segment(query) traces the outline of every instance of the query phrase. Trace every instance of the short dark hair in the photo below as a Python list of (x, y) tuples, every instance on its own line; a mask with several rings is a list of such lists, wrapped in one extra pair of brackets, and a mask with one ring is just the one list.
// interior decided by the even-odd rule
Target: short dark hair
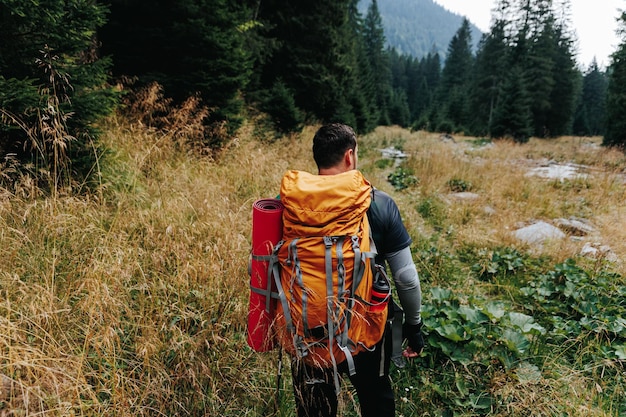
[(349, 126), (338, 123), (332, 123), (323, 126), (317, 131), (313, 139), (313, 156), (319, 170), (333, 167), (340, 163), (346, 151), (349, 149), (355, 150), (357, 145), (355, 131)]

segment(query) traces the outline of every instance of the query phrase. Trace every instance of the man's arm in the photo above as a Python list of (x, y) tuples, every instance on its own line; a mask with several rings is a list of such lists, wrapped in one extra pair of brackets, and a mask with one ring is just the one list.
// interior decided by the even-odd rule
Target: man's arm
[(405, 321), (411, 325), (416, 325), (421, 323), (421, 288), (419, 278), (416, 267), (413, 261), (410, 248), (408, 247), (399, 251), (387, 254), (386, 259), (390, 267), (393, 279), (395, 283), (399, 299), (405, 314)]
[(407, 247), (399, 251), (387, 254), (386, 259), (391, 271), (401, 305), (405, 314), (405, 322), (403, 328), (404, 337), (408, 340), (409, 346), (405, 352), (405, 356), (410, 357), (418, 356), (421, 352), (424, 346), (424, 342), (421, 333), (421, 286), (417, 270), (412, 258), (410, 247)]

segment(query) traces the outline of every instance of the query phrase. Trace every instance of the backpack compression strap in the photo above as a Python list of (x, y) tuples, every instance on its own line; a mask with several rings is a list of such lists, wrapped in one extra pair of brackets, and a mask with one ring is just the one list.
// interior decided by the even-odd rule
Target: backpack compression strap
[[(268, 262), (267, 275), (267, 283), (265, 289), (254, 287), (250, 282), (250, 290), (265, 297), (266, 302), (265, 309), (266, 313), (270, 313), (271, 300), (272, 298), (276, 299), (279, 297), (277, 292), (272, 292), (272, 273), (273, 265), (277, 263), (278, 259), (277, 254), (278, 249), (282, 246), (282, 242), (279, 242), (277, 247), (272, 254), (266, 255), (251, 255), (251, 259), (260, 262)], [(249, 275), (252, 275), (251, 262), (248, 267), (248, 271)]]
[[(334, 287), (332, 263), (332, 246), (336, 242), (334, 238), (328, 236), (324, 236), (323, 239), (325, 247), (325, 267), (327, 294), (327, 310), (328, 342), (329, 351), (333, 369), (333, 375), (336, 393), (340, 392), (340, 386), (338, 376), (337, 362), (335, 357), (333, 347), (335, 336), (335, 331), (334, 316), (337, 316), (338, 308), (334, 304)], [(348, 362), (349, 368), (354, 368), (354, 365), (351, 354), (347, 351), (346, 358)], [(343, 350), (340, 342), (338, 341), (339, 347)], [(349, 373), (353, 376), (352, 369)]]

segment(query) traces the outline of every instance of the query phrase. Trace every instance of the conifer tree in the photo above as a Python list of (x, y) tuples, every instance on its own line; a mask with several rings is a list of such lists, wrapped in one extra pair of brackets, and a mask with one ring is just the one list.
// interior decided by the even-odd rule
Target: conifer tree
[(107, 8), (90, 0), (61, 1), (41, 0), (36, 4), (27, 0), (0, 0), (0, 155), (15, 154), (24, 161), (36, 158), (43, 168), (52, 171), (62, 153), (66, 159), (64, 163), (65, 173), (79, 178), (90, 171), (95, 158), (92, 142), (97, 133), (95, 122), (112, 111), (116, 103), (116, 95), (106, 83), (111, 62), (100, 57), (97, 50), (96, 30), (104, 24)]
[(377, 125), (379, 118), (379, 110), (376, 104), (376, 97), (375, 80), (372, 68), (371, 68), (364, 37), (363, 19), (358, 8), (358, 4), (359, 0), (349, 0), (348, 5), (348, 22), (346, 35), (342, 39), (344, 44), (347, 58), (351, 63), (350, 80), (349, 97), (352, 111), (356, 122), (355, 129), (359, 132), (368, 132), (374, 129)]
[(356, 121), (352, 109), (350, 92), (353, 84), (353, 57), (348, 55), (353, 52), (346, 45), (345, 36), (349, 36), (345, 26), (349, 24), (350, 0), (339, 1), (323, 0), (312, 2), (300, 3), (284, 0), (268, 0), (261, 3), (259, 18), (272, 26), (267, 35), (276, 41), (279, 47), (259, 70), (261, 74), (260, 80), (262, 88), (269, 88), (277, 78), (281, 79), (287, 88), (292, 91), (296, 106), (305, 111), (308, 117), (324, 121), (336, 120), (355, 125)]
[(523, 72), (530, 99), (531, 110), (533, 118), (533, 134), (540, 137), (549, 135), (547, 124), (548, 114), (551, 108), (551, 99), (555, 81), (553, 76), (554, 72), (554, 59), (556, 44), (554, 29), (554, 16), (546, 1), (536, 0), (535, 2), (529, 1), (528, 15), (526, 20), (527, 24), (521, 32), (528, 35), (523, 44), (526, 46)]
[(436, 102), (436, 94), (440, 87), (441, 77), (441, 60), (439, 54), (433, 51), (420, 61), (422, 79), (419, 85), (418, 95), (421, 99), (417, 109), (419, 111), (414, 118), (418, 128), (425, 128), (429, 130), (435, 130), (439, 120), (435, 110)]
[(471, 34), (469, 21), (465, 18), (460, 27), (450, 42), (448, 49), (448, 55), (442, 72), (441, 81), (438, 97), (438, 101), (444, 121), (452, 123), (454, 129), (469, 126), (469, 99), (468, 101), (470, 82), (473, 69), (473, 56), (471, 48)]
[(245, 36), (242, 27), (249, 17), (247, 9), (239, 3), (222, 0), (184, 0), (173, 2), (162, 0), (111, 0), (111, 11), (108, 24), (100, 31), (103, 53), (114, 57), (114, 75), (137, 77), (140, 85), (155, 81), (163, 85), (165, 94), (180, 102), (199, 92), (203, 104), (213, 109), (208, 122), (227, 121), (232, 132), (241, 122), (242, 99), (241, 94), (250, 79), (251, 57), (244, 45)]
[(621, 42), (617, 49), (611, 56), (611, 63), (609, 69), (609, 81), (607, 93), (607, 111), (606, 130), (603, 141), (603, 145), (626, 148), (626, 117), (623, 117), (626, 113), (626, 11), (623, 11), (620, 17), (620, 25), (619, 32), (621, 36)]
[(406, 89), (407, 103), (409, 110), (409, 118), (412, 124), (418, 119), (422, 110), (422, 100), (427, 97), (421, 97), (422, 94), (428, 94), (427, 89), (423, 92), (420, 91), (422, 84), (425, 83), (423, 71), (423, 67), (418, 59), (413, 57), (407, 57), (406, 62)]
[(550, 137), (554, 137), (571, 134), (576, 100), (581, 87), (580, 74), (577, 68), (573, 48), (573, 41), (572, 37), (569, 33), (565, 20), (556, 26), (555, 35), (555, 39), (556, 43), (553, 58), (553, 87), (550, 98), (550, 104), (545, 122), (545, 128)]
[(481, 136), (489, 133), (493, 120), (493, 114), (500, 94), (502, 82), (508, 69), (509, 47), (505, 38), (505, 21), (496, 18), (489, 33), (482, 37), (476, 57), (476, 61), (471, 93), (472, 113), (472, 132)]
[(518, 65), (512, 65), (505, 77), (497, 107), (495, 108), (491, 130), (491, 136), (495, 138), (510, 138), (517, 142), (522, 143), (527, 142), (532, 134), (532, 115), (529, 104), (529, 97), (526, 87), (522, 68)]
[(368, 8), (363, 25), (363, 32), (366, 54), (369, 59), (369, 64), (373, 77), (376, 105), (380, 112), (378, 123), (382, 125), (387, 125), (391, 123), (390, 118), (389, 111), (392, 92), (392, 78), (390, 66), (390, 58), (385, 46), (386, 41), (384, 33), (384, 28), (376, 0), (372, 0), (372, 2)]
[(576, 110), (573, 131), (574, 135), (592, 135), (604, 135), (606, 102), (607, 86), (608, 82), (606, 73), (599, 69), (596, 58), (594, 58), (583, 77), (581, 95)]

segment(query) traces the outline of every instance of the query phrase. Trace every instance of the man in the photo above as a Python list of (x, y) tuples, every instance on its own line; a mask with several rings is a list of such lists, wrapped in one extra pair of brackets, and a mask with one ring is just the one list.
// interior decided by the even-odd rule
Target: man
[[(367, 213), (378, 254), (376, 261), (382, 265), (385, 261), (389, 266), (405, 316), (403, 334), (408, 342), (408, 347), (403, 353), (406, 358), (417, 357), (422, 351), (424, 344), (421, 332), (421, 289), (418, 275), (410, 250), (411, 239), (402, 221), (397, 205), (389, 195), (374, 188), (371, 205)], [(395, 417), (395, 406), (394, 395), (388, 374), (390, 350), (381, 340), (376, 346), (374, 350), (361, 352), (353, 357), (357, 372), (349, 377), (356, 390), (363, 417)], [(332, 369), (318, 368), (307, 365), (301, 361), (295, 360), (291, 363), (298, 417), (337, 416), (337, 396), (333, 382)], [(313, 140), (313, 156), (318, 168), (318, 175), (334, 175), (357, 169), (357, 148), (356, 135), (350, 127), (342, 124), (335, 123), (321, 127), (316, 133)], [(382, 360), (386, 362), (385, 375), (380, 376), (380, 366)], [(339, 367), (340, 371), (347, 373), (345, 360)], [(385, 357), (381, 358), (382, 352), (386, 352)], [(390, 336), (382, 339), (390, 341)]]

